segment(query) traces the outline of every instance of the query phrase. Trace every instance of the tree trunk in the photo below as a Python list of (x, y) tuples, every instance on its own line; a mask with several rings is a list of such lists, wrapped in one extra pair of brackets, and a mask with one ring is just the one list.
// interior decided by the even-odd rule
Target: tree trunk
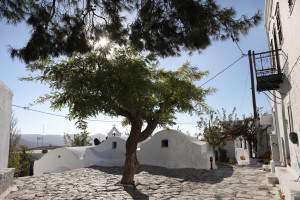
[(249, 152), (249, 157), (252, 158), (253, 158), (253, 151), (252, 144), (251, 140), (246, 141), (248, 142)]
[(130, 134), (126, 142), (126, 156), (125, 160), (124, 167), (123, 175), (121, 180), (121, 184), (128, 185), (134, 185), (134, 177), (137, 161), (136, 151), (137, 149), (138, 138), (141, 133), (141, 130), (142, 124), (132, 124)]
[[(121, 184), (128, 185), (134, 185), (134, 177), (135, 171), (136, 151), (134, 152), (128, 152), (126, 153), (126, 157), (125, 161), (123, 174), (121, 182)], [(127, 147), (126, 150), (127, 152)]]
[(253, 145), (255, 156), (256, 159), (257, 157), (257, 139), (255, 135), (253, 141)]

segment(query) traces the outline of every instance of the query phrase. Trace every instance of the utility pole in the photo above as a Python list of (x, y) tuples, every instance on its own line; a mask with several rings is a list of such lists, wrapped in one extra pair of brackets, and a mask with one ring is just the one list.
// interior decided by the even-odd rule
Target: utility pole
[(258, 119), (257, 109), (256, 102), (255, 88), (254, 79), (254, 77), (253, 62), (251, 50), (249, 50), (248, 53), (249, 63), (250, 67), (251, 83), (252, 99), (253, 107), (253, 111), (255, 121), (257, 119)]

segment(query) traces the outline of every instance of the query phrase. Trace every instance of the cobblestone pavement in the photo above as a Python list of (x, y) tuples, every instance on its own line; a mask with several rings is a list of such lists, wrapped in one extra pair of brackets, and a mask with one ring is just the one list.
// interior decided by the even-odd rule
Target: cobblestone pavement
[(106, 168), (102, 167), (92, 168), (83, 168), (65, 172), (49, 174), (37, 177), (24, 177), (16, 179), (11, 192), (6, 198), (8, 200), (18, 200), (22, 199), (33, 200), (48, 200), (77, 199), (103, 199), (107, 200), (114, 199), (180, 199), (227, 200), (232, 199), (239, 200), (244, 199), (267, 200), (280, 200), (278, 187), (274, 187), (266, 183), (266, 173), (259, 168), (249, 167), (223, 166), (216, 170), (205, 170), (185, 169), (173, 170), (156, 167), (142, 166), (135, 177), (137, 188), (128, 187), (124, 187), (117, 184), (121, 177), (122, 168)]

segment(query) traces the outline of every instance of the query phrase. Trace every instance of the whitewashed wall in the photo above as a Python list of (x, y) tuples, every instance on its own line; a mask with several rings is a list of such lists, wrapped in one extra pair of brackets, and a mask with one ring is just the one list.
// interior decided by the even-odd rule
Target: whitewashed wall
[(12, 98), (12, 92), (5, 86), (3, 82), (0, 81), (0, 168), (6, 168), (8, 164), (9, 143), (9, 131), (11, 114)]
[[(90, 166), (94, 165), (99, 166), (123, 166), (125, 161), (126, 147), (125, 148), (126, 143), (126, 139), (125, 138), (117, 137), (111, 136), (113, 137), (107, 137), (109, 138), (101, 143), (101, 144), (88, 149), (86, 156), (84, 158), (84, 162), (86, 166)], [(116, 148), (114, 150), (112, 147), (113, 142), (116, 142), (117, 144)]]
[[(196, 141), (180, 132), (175, 130), (164, 130), (155, 134), (149, 139), (140, 145), (140, 150), (138, 153), (138, 159), (141, 164), (148, 165), (159, 166), (169, 168), (187, 168), (206, 169), (210, 169), (210, 157), (213, 157), (213, 167), (216, 168), (213, 150), (206, 142)], [(161, 147), (161, 141), (168, 139), (168, 147)]]
[[(139, 150), (137, 153), (140, 164), (158, 166), (169, 168), (185, 168), (210, 169), (210, 157), (213, 157), (213, 168), (216, 168), (213, 150), (212, 150), (211, 146), (204, 142), (199, 141), (187, 136), (180, 132), (173, 130), (165, 130), (157, 133), (140, 145)], [(69, 147), (61, 148), (51, 151), (46, 154), (39, 160), (35, 161), (34, 166), (34, 175), (40, 175), (44, 173), (59, 172), (83, 167), (96, 166), (123, 166), (124, 164), (126, 151), (126, 138), (113, 136), (109, 137), (99, 145), (86, 147)], [(167, 148), (161, 148), (161, 141), (164, 139), (168, 139), (169, 145)], [(113, 148), (113, 141), (117, 143), (116, 148)]]
[[(126, 139), (119, 137), (110, 137), (99, 145), (95, 146), (81, 147), (66, 147), (53, 150), (44, 155), (42, 158), (34, 162), (34, 175), (40, 175), (44, 173), (60, 172), (74, 169), (83, 167), (98, 166), (123, 166), (125, 159), (125, 147)], [(114, 142), (118, 143), (115, 149), (112, 148), (112, 143)]]
[[(286, 78), (279, 91), (275, 92), (277, 96), (282, 98), (282, 100), (276, 99), (277, 104), (273, 103), (273, 110), (275, 118), (275, 131), (278, 136), (281, 162), (286, 163), (284, 158), (290, 155), (292, 167), (295, 171), (300, 172), (298, 165), (298, 158), (300, 161), (300, 149), (298, 145), (293, 144), (289, 141), (288, 134), (292, 131), (298, 133), (298, 137), (300, 137), (300, 100), (299, 102), (300, 94), (300, 59), (298, 59), (300, 55), (300, 40), (299, 36), (300, 32), (300, 4), (299, 0), (296, 0), (291, 13), (287, 0), (266, 0), (265, 19), (265, 25), (267, 34), (269, 39), (273, 38), (273, 27), (277, 28), (275, 15), (276, 3), (279, 2), (280, 16), (282, 26), (283, 40), (282, 45), (279, 45), (279, 48), (282, 48), (288, 58), (287, 61), (287, 67), (283, 68)], [(290, 130), (288, 116), (288, 105), (292, 106), (291, 107), (293, 118), (293, 130)], [(283, 65), (283, 58), (282, 63)]]
[[(74, 154), (71, 149), (67, 148), (60, 148), (53, 150), (45, 154), (41, 159), (34, 162), (34, 175), (41, 175), (45, 173), (60, 172), (78, 168), (84, 167), (84, 164), (79, 155)], [(84, 154), (86, 147), (82, 147), (81, 150)]]

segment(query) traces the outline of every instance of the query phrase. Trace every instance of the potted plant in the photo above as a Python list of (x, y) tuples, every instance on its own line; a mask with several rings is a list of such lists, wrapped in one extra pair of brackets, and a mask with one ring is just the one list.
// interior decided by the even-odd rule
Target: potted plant
[(297, 146), (299, 142), (298, 139), (298, 134), (294, 132), (291, 132), (289, 135), (290, 140), (293, 144), (297, 144)]

